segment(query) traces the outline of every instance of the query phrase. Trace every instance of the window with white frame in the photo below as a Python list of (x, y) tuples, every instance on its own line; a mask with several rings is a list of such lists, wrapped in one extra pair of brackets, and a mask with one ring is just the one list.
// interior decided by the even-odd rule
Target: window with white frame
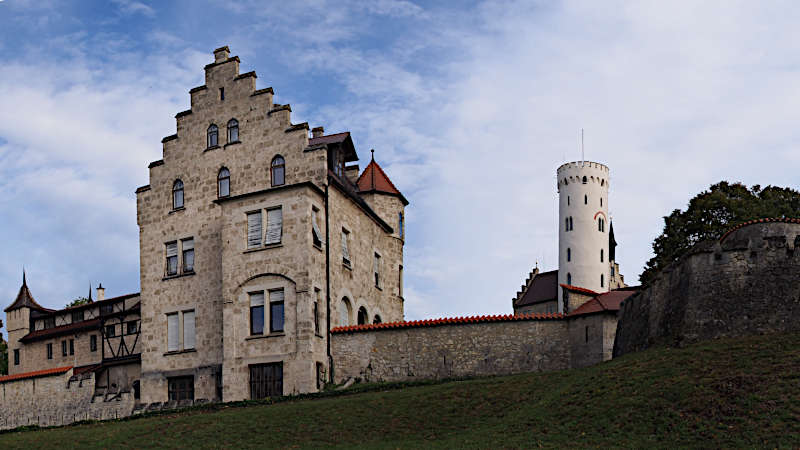
[(167, 352), (174, 352), (194, 349), (196, 344), (196, 322), (194, 309), (185, 311), (177, 312), (167, 314)]
[(284, 289), (278, 289), (269, 291), (270, 307), (270, 332), (272, 333), (284, 331)]
[(177, 275), (178, 271), (178, 245), (177, 241), (173, 241), (165, 244), (166, 248), (166, 275), (169, 276)]
[(193, 238), (189, 238), (181, 241), (182, 251), (182, 273), (189, 273), (194, 271), (194, 247)]
[(343, 264), (349, 267), (351, 266), (351, 260), (348, 245), (348, 243), (350, 232), (343, 228), (342, 229), (341, 239)]

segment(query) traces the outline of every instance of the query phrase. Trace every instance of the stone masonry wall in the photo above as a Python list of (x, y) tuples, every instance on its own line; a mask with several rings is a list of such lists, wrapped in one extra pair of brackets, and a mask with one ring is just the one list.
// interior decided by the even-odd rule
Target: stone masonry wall
[(83, 420), (101, 420), (125, 417), (132, 414), (135, 401), (130, 393), (126, 393), (108, 402), (104, 402), (102, 397), (98, 397), (95, 402), (91, 402), (95, 387), (94, 373), (88, 373), (74, 377), (71, 369), (64, 374), (0, 383), (0, 429), (12, 429), (17, 427), (30, 425), (49, 426), (59, 426)]
[(513, 321), (447, 325), (351, 332), (337, 332), (332, 335), (332, 346), (335, 382), (340, 383), (352, 377), (368, 382), (477, 376), (566, 369), (570, 364), (570, 349), (567, 322), (563, 320), (521, 320)]
[(797, 277), (800, 272), (800, 257), (797, 247), (800, 242), (800, 220), (783, 218), (781, 222), (760, 222), (744, 226), (730, 233), (719, 242), (715, 241), (698, 245), (682, 259), (663, 270), (654, 282), (644, 290), (625, 301), (620, 312), (614, 350), (614, 357), (658, 345), (676, 345), (729, 336), (800, 330), (800, 284)]

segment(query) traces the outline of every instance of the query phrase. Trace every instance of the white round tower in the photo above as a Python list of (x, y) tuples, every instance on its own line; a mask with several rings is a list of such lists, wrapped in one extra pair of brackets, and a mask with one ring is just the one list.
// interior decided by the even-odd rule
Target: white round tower
[[(608, 206), (609, 170), (607, 166), (595, 162), (580, 161), (562, 164), (557, 170), (557, 182), (559, 197), (559, 255), (558, 278), (559, 285), (564, 284), (599, 292), (607, 292), (609, 288), (609, 229)], [(559, 286), (558, 304), (560, 312), (564, 312), (563, 289)]]

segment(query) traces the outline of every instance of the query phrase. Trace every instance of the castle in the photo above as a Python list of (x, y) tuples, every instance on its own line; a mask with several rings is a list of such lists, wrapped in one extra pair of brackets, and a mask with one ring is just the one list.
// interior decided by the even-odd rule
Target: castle
[(34, 298), (25, 275), (16, 299), (5, 309), (9, 341), (9, 375), (0, 378), (0, 427), (9, 428), (24, 424), (58, 425), (85, 418), (119, 417), (141, 411), (212, 401), (231, 401), (319, 391), (325, 383), (357, 379), (375, 381), (484, 375), (588, 366), (611, 358), (620, 304), (637, 290), (626, 287), (615, 258), (615, 240), (608, 213), (609, 167), (585, 161), (567, 163), (558, 168), (559, 216), (559, 270), (542, 273), (536, 267), (513, 301), (514, 314), (404, 322), (403, 299), (404, 209), (409, 203), (372, 156), (362, 171), (350, 133), (325, 134), (323, 128), (291, 123), (291, 106), (274, 104), (272, 88), (256, 89), (256, 72), (239, 73), (239, 61), (225, 46), (214, 51), (214, 61), (205, 67), (205, 84), (190, 90), (191, 109), (176, 114), (176, 134), (163, 138), (163, 158), (149, 164), (149, 184), (136, 189), (140, 252), (140, 292), (111, 298), (98, 286), (94, 302), (59, 310), (44, 308)]

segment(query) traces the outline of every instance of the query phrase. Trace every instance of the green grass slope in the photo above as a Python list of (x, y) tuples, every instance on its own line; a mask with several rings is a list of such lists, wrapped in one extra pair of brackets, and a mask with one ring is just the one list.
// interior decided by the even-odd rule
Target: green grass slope
[(0, 435), (0, 448), (48, 448), (59, 447), (134, 448), (155, 446), (204, 448), (219, 447), (280, 447), (464, 448), (553, 447), (800, 447), (800, 334), (783, 334), (714, 341), (680, 349), (656, 348), (586, 369), (478, 379), (397, 389), (376, 386), (373, 392), (254, 406), (198, 410), (117, 422), (97, 423)]

